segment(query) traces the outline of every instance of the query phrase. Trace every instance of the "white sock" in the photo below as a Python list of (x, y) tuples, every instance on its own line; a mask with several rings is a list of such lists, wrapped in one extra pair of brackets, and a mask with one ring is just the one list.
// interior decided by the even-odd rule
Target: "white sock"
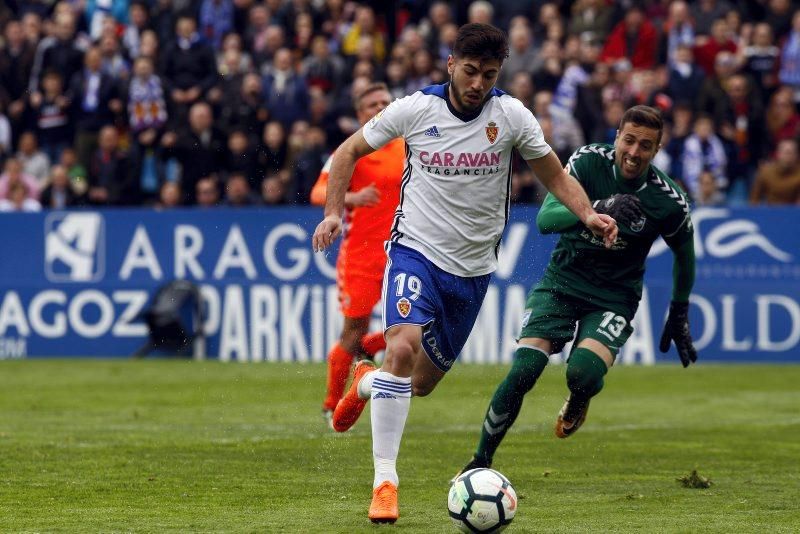
[(359, 398), (364, 399), (369, 399), (371, 395), (371, 390), (374, 378), (379, 369), (368, 372), (362, 377), (357, 386), (357, 390)]
[(396, 486), (400, 483), (396, 470), (396, 461), (404, 427), (409, 412), (411, 393), (411, 377), (399, 377), (380, 370), (373, 374), (372, 380), (371, 419), (373, 443), (373, 453), (375, 474), (373, 488), (386, 481), (392, 482)]

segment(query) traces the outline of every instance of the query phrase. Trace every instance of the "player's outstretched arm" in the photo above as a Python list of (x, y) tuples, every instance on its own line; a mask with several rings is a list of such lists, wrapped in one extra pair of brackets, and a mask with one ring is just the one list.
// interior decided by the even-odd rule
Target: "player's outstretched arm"
[(563, 169), (557, 155), (552, 151), (543, 157), (526, 161), (536, 176), (548, 190), (565, 206), (577, 216), (579, 220), (596, 235), (602, 236), (607, 247), (611, 247), (616, 240), (618, 228), (614, 219), (606, 215), (602, 215), (595, 212), (583, 188), (578, 181)]
[(683, 367), (687, 366), (696, 361), (697, 355), (689, 329), (688, 312), (689, 297), (695, 280), (695, 257), (693, 231), (690, 224), (686, 228), (671, 238), (664, 238), (674, 254), (673, 269), (673, 284), (672, 299), (667, 320), (660, 341), (660, 352), (667, 352), (671, 342), (674, 342)]
[(577, 216), (562, 204), (552, 193), (548, 193), (538, 213), (536, 221), (538, 229), (542, 234), (559, 233), (564, 231), (576, 225), (580, 222)]
[(327, 196), (324, 213), (325, 217), (317, 227), (312, 238), (312, 246), (314, 251), (320, 251), (330, 246), (341, 233), (342, 227), (341, 215), (344, 207), (345, 195), (348, 189), (356, 161), (360, 158), (375, 151), (366, 141), (360, 129), (352, 135), (338, 148), (329, 173), (327, 188)]

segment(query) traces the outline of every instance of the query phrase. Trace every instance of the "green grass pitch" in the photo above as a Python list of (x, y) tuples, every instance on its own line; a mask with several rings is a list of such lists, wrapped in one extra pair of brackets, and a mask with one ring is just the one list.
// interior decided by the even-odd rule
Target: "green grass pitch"
[[(413, 400), (399, 459), (401, 517), (394, 526), (373, 527), (365, 517), (371, 493), (372, 465), (368, 410), (351, 432), (336, 436), (323, 425), (319, 410), (324, 384), (324, 366), (170, 361), (33, 360), (0, 362), (0, 531), (73, 532), (377, 532), (454, 532), (446, 512), (447, 481), (470, 457), (490, 394), (507, 369), (502, 366), (456, 366), (430, 397)], [(552, 425), (566, 393), (562, 367), (550, 367), (526, 402), (517, 424), (496, 456), (495, 467), (509, 477), (521, 497), (517, 517), (508, 532), (799, 532), (800, 528), (800, 366), (715, 366), (702, 364), (686, 370), (675, 366), (614, 368), (608, 375), (605, 390), (594, 400), (585, 427), (565, 441), (553, 437)], [(695, 469), (714, 483), (709, 489), (686, 489), (676, 479)]]

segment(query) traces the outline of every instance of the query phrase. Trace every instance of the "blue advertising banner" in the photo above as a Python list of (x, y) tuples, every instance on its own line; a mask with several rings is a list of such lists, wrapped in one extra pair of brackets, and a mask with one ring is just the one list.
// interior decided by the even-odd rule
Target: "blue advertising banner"
[[(0, 219), (6, 254), (0, 265), (0, 358), (48, 356), (129, 356), (142, 344), (148, 333), (141, 316), (156, 289), (175, 278), (196, 281), (203, 295), (208, 355), (224, 361), (322, 361), (342, 326), (334, 280), (336, 251), (314, 254), (309, 241), (321, 214), (317, 208), (153, 211), (149, 210), (113, 210), (4, 214)], [(703, 361), (800, 362), (800, 233), (800, 209), (737, 209), (707, 208), (694, 211), (698, 273), (691, 311), (692, 328)], [(541, 276), (557, 237), (539, 235), (534, 224), (536, 209), (516, 207), (513, 211), (500, 252), (500, 261), (473, 333), (460, 359), (469, 363), (510, 362), (529, 286)], [(677, 362), (674, 352), (662, 356), (656, 347), (670, 297), (672, 278), (672, 256), (664, 244), (658, 241), (650, 254), (644, 297), (634, 323), (635, 331), (619, 357), (622, 363)], [(373, 315), (374, 327), (381, 328), (378, 308)]]

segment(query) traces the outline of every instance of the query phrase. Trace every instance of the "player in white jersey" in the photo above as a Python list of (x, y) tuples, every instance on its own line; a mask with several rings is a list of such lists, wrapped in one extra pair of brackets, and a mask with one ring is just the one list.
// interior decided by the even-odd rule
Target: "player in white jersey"
[(396, 461), (411, 397), (428, 395), (457, 358), (474, 324), (488, 285), (490, 273), (496, 269), (498, 246), (508, 217), (512, 148), (517, 148), (545, 187), (578, 216), (583, 223), (610, 246), (616, 238), (617, 227), (613, 218), (595, 213), (581, 185), (563, 170), (557, 157), (544, 140), (542, 130), (532, 114), (518, 100), (493, 88), (509, 48), (504, 32), (487, 24), (468, 24), (460, 28), (448, 64), (449, 84), (429, 87), (394, 102), (341, 145), (330, 172), (324, 219), (313, 233), (314, 250), (325, 250), (341, 232), (344, 197), (357, 159), (376, 150), (394, 138), (403, 137), (406, 143), (406, 160), (400, 199), (387, 248), (388, 260), (383, 284), (384, 328), (387, 346), (382, 368), (376, 369), (368, 360), (357, 364), (350, 390), (337, 406), (332, 420), (336, 430), (345, 431), (355, 423), (369, 398), (373, 401), (371, 413), (374, 467), (373, 497), (368, 516), (374, 522), (394, 523), (399, 516)]

